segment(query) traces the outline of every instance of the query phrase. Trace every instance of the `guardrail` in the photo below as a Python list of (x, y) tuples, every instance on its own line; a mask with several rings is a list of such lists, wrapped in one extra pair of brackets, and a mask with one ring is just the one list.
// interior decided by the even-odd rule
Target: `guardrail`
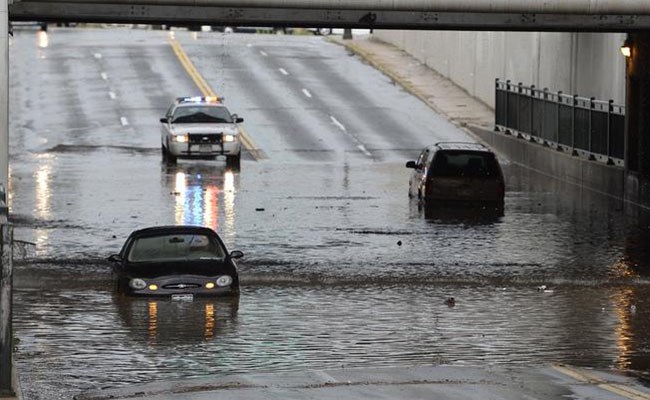
[(521, 83), (515, 84), (497, 79), (495, 87), (495, 113), (496, 129), (561, 151), (565, 151), (573, 155), (620, 166), (624, 166), (625, 106), (614, 104), (613, 100), (605, 101), (557, 92), (551, 92), (546, 89), (538, 89), (534, 86), (525, 86)]

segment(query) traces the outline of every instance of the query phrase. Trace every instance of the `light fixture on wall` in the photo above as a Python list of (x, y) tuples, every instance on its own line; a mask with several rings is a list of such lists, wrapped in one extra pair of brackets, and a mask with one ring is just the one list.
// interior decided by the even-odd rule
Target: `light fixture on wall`
[(632, 43), (630, 39), (628, 38), (627, 38), (624, 43), (621, 47), (620, 49), (622, 54), (627, 58), (631, 57), (632, 53)]

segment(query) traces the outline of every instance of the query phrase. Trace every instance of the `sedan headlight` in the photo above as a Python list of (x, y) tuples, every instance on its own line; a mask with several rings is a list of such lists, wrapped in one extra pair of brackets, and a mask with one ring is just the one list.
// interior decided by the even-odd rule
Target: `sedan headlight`
[(183, 134), (185, 135), (173, 135), (172, 137), (173, 141), (180, 143), (187, 143), (189, 140), (189, 138), (187, 134)]
[(233, 282), (233, 280), (231, 276), (227, 275), (222, 275), (224, 276), (220, 276), (216, 281), (216, 284), (221, 287), (228, 286)]
[(225, 134), (223, 137), (223, 141), (226, 142), (234, 142), (235, 140), (235, 135), (229, 134)]
[(137, 278), (133, 278), (135, 279), (131, 279), (129, 283), (129, 286), (134, 289), (139, 290), (146, 288), (147, 286), (146, 282), (144, 280)]

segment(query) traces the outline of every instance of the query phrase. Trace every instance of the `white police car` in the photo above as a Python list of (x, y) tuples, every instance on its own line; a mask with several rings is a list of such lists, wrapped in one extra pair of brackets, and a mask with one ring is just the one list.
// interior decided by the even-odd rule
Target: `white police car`
[(178, 97), (161, 120), (162, 125), (161, 134), (161, 144), (163, 159), (169, 163), (176, 163), (178, 158), (215, 158), (219, 156), (225, 156), (227, 165), (234, 168), (240, 168), (241, 145), (238, 124), (244, 120), (235, 114), (231, 114), (222, 102), (223, 98), (195, 96), (197, 97)]

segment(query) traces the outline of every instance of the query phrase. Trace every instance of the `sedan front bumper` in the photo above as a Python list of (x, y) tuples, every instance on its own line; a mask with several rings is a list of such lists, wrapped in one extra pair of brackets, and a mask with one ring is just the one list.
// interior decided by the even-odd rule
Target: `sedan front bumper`
[[(139, 289), (134, 288), (126, 283), (127, 290), (130, 295), (138, 296), (161, 297), (170, 297), (174, 295), (181, 295), (190, 294), (197, 297), (206, 297), (236, 295), (239, 291), (238, 282), (236, 277), (231, 277), (235, 280), (228, 286), (217, 286), (216, 282), (219, 276), (179, 275), (172, 275), (153, 278), (145, 278), (146, 287)], [(208, 284), (212, 284), (211, 288)]]
[(231, 142), (226, 142), (215, 144), (190, 143), (170, 142), (168, 151), (173, 155), (177, 157), (214, 157), (222, 155), (225, 156), (232, 156), (240, 154), (241, 150), (241, 145), (238, 140)]

